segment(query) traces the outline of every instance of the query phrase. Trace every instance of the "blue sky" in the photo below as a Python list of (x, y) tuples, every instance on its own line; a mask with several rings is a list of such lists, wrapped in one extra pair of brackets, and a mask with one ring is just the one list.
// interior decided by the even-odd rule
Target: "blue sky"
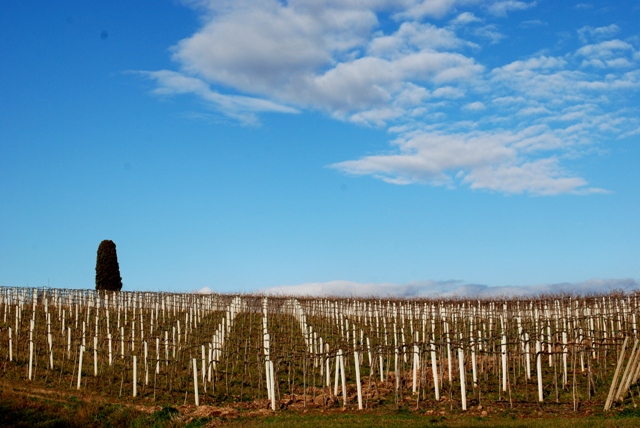
[(640, 6), (634, 1), (399, 0), (215, 1), (153, 1), (125, 2), (1, 2), (0, 15), (0, 284), (94, 288), (96, 249), (103, 238), (116, 242), (125, 290), (250, 292), (254, 291), (413, 295), (520, 290), (563, 291), (637, 287), (640, 276), (640, 173), (637, 167), (640, 160)]

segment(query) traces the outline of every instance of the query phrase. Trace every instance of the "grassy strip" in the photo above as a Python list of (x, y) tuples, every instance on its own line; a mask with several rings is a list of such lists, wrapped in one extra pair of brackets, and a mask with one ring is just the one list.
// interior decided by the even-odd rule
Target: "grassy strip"
[(248, 418), (241, 417), (232, 421), (225, 425), (229, 427), (252, 426), (262, 426), (302, 428), (319, 426), (328, 427), (379, 427), (400, 426), (404, 428), (417, 427), (502, 427), (545, 428), (551, 426), (562, 428), (625, 427), (637, 427), (640, 423), (640, 414), (625, 415), (619, 414), (613, 417), (594, 416), (590, 417), (557, 417), (550, 421), (548, 415), (532, 418), (522, 418), (515, 414), (484, 417), (461, 415), (435, 416), (405, 412), (391, 413), (333, 413), (327, 414), (315, 413), (283, 412), (272, 416)]
[(46, 397), (26, 394), (22, 391), (4, 387), (0, 391), (0, 426), (6, 427), (140, 427), (155, 426), (159, 427), (168, 426), (164, 422), (169, 421), (170, 414), (158, 412), (152, 413), (144, 412), (127, 405), (80, 399), (75, 396), (60, 396)]
[(404, 428), (429, 426), (440, 427), (504, 427), (543, 428), (551, 425), (562, 428), (625, 427), (640, 427), (640, 408), (631, 407), (606, 413), (602, 412), (590, 415), (555, 411), (542, 413), (534, 409), (522, 411), (495, 409), (484, 415), (477, 411), (464, 413), (439, 410), (419, 413), (404, 407), (397, 410), (343, 411), (338, 409), (302, 411), (298, 410), (288, 410), (275, 413), (265, 410), (236, 410), (230, 407), (218, 408), (207, 406), (154, 407), (132, 405), (125, 402), (109, 402), (96, 396), (88, 397), (60, 394), (48, 394), (42, 390), (31, 390), (23, 387), (4, 384), (0, 388), (0, 426), (5, 427), (192, 427), (218, 426), (241, 427), (254, 426), (289, 427), (300, 428), (321, 426), (326, 427), (350, 427), (355, 426), (372, 427), (400, 426)]

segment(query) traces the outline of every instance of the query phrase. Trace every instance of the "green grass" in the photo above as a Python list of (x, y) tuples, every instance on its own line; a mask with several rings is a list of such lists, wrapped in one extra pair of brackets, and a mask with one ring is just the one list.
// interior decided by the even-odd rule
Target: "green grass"
[(295, 428), (318, 427), (400, 427), (404, 428), (417, 427), (502, 427), (545, 428), (550, 426), (562, 428), (625, 427), (637, 427), (640, 423), (639, 417), (626, 418), (597, 416), (591, 417), (555, 417), (551, 422), (548, 416), (522, 419), (517, 417), (491, 416), (484, 417), (467, 415), (430, 415), (406, 413), (331, 413), (327, 414), (317, 413), (303, 413), (284, 412), (276, 415), (258, 418), (238, 418), (225, 425), (229, 427), (252, 426)]
[(0, 427), (152, 427), (156, 428), (225, 426), (230, 427), (284, 427), (301, 428), (322, 426), (327, 427), (379, 427), (398, 426), (403, 428), (420, 427), (505, 427), (540, 428), (551, 426), (562, 428), (629, 427), (640, 426), (640, 409), (629, 406), (622, 410), (617, 410), (607, 413), (601, 412), (591, 415), (559, 411), (538, 412), (537, 407), (527, 410), (493, 409), (484, 417), (477, 408), (465, 413), (447, 410), (443, 407), (430, 411), (417, 412), (407, 406), (394, 410), (361, 411), (336, 409), (303, 411), (291, 410), (275, 412), (242, 410), (230, 416), (197, 416), (194, 406), (177, 408), (166, 406), (152, 412), (127, 404), (101, 401), (72, 396), (49, 398), (29, 395), (22, 390), (15, 390), (5, 387), (0, 392)]

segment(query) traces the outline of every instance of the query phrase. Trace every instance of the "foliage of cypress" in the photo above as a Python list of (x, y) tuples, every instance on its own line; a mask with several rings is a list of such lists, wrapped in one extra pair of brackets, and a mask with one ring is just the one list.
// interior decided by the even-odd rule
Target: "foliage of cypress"
[(96, 273), (96, 290), (120, 291), (122, 287), (122, 279), (120, 275), (118, 260), (117, 259), (116, 246), (114, 242), (110, 240), (103, 240), (100, 244), (97, 252)]

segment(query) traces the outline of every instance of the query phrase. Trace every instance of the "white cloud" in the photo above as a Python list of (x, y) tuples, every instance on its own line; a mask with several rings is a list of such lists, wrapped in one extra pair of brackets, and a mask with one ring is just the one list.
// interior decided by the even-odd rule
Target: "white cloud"
[[(211, 83), (268, 98), (279, 104), (321, 109), (340, 119), (351, 118), (360, 124), (372, 115), (368, 110), (387, 111), (408, 85), (421, 86), (432, 83), (439, 84), (468, 78), (481, 72), (484, 68), (455, 50), (473, 45), (459, 38), (450, 30), (416, 22), (404, 22), (391, 34), (374, 33), (377, 22), (375, 7), (389, 7), (383, 2), (322, 3), (290, 2), (287, 6), (276, 1), (254, 3), (242, 2), (237, 7), (230, 4), (224, 9), (214, 4), (215, 10), (198, 32), (175, 45), (173, 59), (180, 64), (184, 73)], [(398, 115), (377, 115), (374, 123), (379, 124), (383, 117), (394, 118)], [(449, 7), (442, 3), (429, 1), (429, 7)]]
[(521, 22), (520, 27), (523, 28), (533, 28), (541, 26), (548, 25), (544, 22), (536, 19), (537, 20), (528, 20)]
[(267, 100), (245, 96), (231, 95), (224, 95), (211, 90), (208, 84), (200, 79), (183, 75), (177, 72), (166, 70), (151, 72), (139, 72), (144, 75), (156, 81), (158, 86), (153, 91), (154, 94), (163, 96), (181, 94), (191, 94), (196, 95), (205, 100), (219, 110), (230, 116), (247, 123), (251, 123), (255, 122), (255, 117), (252, 112), (261, 112), (298, 113), (296, 109)]
[(525, 10), (536, 6), (537, 2), (526, 2), (514, 0), (505, 0), (503, 1), (497, 1), (492, 3), (487, 6), (487, 9), (491, 14), (502, 17), (506, 17), (509, 12), (514, 11)]
[(463, 108), (464, 110), (476, 112), (486, 110), (486, 108), (485, 104), (479, 101), (477, 101), (464, 105)]
[(430, 17), (441, 18), (450, 11), (457, 5), (461, 5), (477, 3), (480, 1), (478, 0), (410, 0), (398, 2), (407, 4), (406, 8), (396, 13), (395, 16), (398, 19), (420, 19), (428, 16)]
[(589, 26), (585, 26), (577, 30), (579, 37), (583, 43), (587, 43), (591, 40), (600, 40), (609, 38), (620, 31), (620, 27), (614, 24), (608, 26), (598, 27), (594, 28)]
[(628, 51), (633, 52), (634, 50), (633, 46), (626, 42), (616, 39), (593, 44), (586, 45), (576, 50), (576, 55), (584, 57), (602, 59), (611, 57), (618, 54), (622, 51)]
[(460, 14), (457, 17), (449, 22), (453, 25), (465, 25), (476, 22), (481, 22), (482, 20), (474, 15), (472, 12), (464, 12)]
[(472, 34), (476, 35), (476, 36), (488, 39), (492, 44), (496, 44), (500, 42), (506, 36), (498, 31), (496, 25), (490, 24), (477, 28), (472, 31)]
[(416, 133), (409, 139), (398, 139), (393, 143), (399, 148), (396, 153), (367, 156), (357, 160), (335, 163), (332, 167), (353, 175), (372, 175), (390, 183), (401, 184), (418, 183), (445, 184), (450, 185), (459, 180), (473, 189), (481, 189), (509, 193), (527, 193), (537, 195), (552, 195), (564, 193), (601, 193), (601, 189), (587, 187), (587, 182), (580, 177), (572, 176), (562, 169), (557, 158), (552, 156), (533, 161), (527, 161), (527, 154), (552, 150), (563, 145), (562, 130), (558, 131), (542, 125), (527, 128), (515, 133), (508, 131), (472, 131), (462, 134), (435, 132)]
[(517, 112), (517, 114), (521, 116), (540, 115), (542, 114), (547, 115), (550, 113), (550, 110), (545, 107), (541, 106), (531, 106), (522, 109)]
[(594, 279), (586, 281), (571, 283), (542, 284), (527, 286), (489, 286), (481, 284), (466, 283), (458, 280), (440, 281), (424, 281), (405, 284), (383, 283), (360, 283), (352, 281), (339, 280), (326, 282), (315, 282), (266, 288), (258, 291), (265, 294), (277, 296), (281, 295), (288, 296), (292, 295), (316, 297), (360, 297), (395, 298), (435, 298), (462, 297), (481, 298), (527, 296), (546, 294), (558, 294), (587, 295), (597, 293), (606, 293), (619, 290), (626, 292), (637, 291), (640, 287), (637, 281), (633, 279)]
[(433, 92), (433, 96), (437, 98), (455, 99), (464, 97), (464, 91), (458, 88), (453, 87), (449, 86), (445, 86), (437, 89)]
[[(582, 178), (566, 176), (559, 167), (557, 159), (545, 159), (516, 165), (503, 164), (496, 166), (488, 166), (473, 169), (464, 179), (474, 189), (485, 189), (514, 194), (526, 192), (539, 195), (554, 195), (562, 193), (579, 192), (587, 183)], [(586, 189), (590, 193), (599, 191), (599, 189)]]
[[(466, 187), (508, 193), (550, 194), (599, 192), (584, 179), (563, 168), (563, 158), (584, 156), (603, 141), (627, 134), (638, 127), (636, 110), (616, 108), (640, 88), (640, 54), (635, 48), (633, 39), (611, 39), (621, 29), (615, 25), (577, 30), (585, 44), (573, 52), (558, 53), (554, 56), (521, 54), (520, 59), (487, 70), (480, 60), (484, 45), (501, 42), (508, 27), (489, 22), (514, 11), (532, 8), (537, 3), (521, 1), (437, 0), (294, 0), (285, 3), (276, 0), (198, 1), (203, 26), (172, 48), (178, 71), (163, 70), (141, 73), (156, 82), (155, 94), (162, 96), (191, 94), (215, 110), (246, 123), (255, 123), (259, 112), (295, 113), (315, 109), (339, 120), (383, 128), (396, 135), (391, 151), (336, 163), (331, 167), (353, 175), (370, 175), (394, 184), (422, 183)], [(482, 20), (466, 8), (480, 3), (488, 12)], [(381, 26), (378, 18), (384, 14), (393, 18), (396, 26)], [(438, 20), (455, 11), (455, 17), (441, 24)], [(524, 21), (523, 25), (540, 25), (536, 20)], [(462, 36), (474, 37), (474, 43)]]
[(398, 30), (390, 35), (375, 36), (370, 43), (368, 47), (368, 52), (370, 55), (388, 58), (397, 58), (412, 52), (426, 50), (438, 50), (442, 49), (453, 50), (470, 44), (457, 37), (453, 31), (446, 29), (437, 27), (431, 24), (423, 24), (412, 22), (407, 22), (401, 24)]

